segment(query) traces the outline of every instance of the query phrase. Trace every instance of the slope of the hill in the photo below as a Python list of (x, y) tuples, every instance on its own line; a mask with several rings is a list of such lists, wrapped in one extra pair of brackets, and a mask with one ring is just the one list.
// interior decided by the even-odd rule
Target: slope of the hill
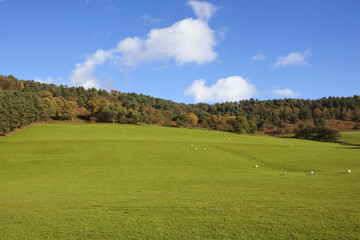
[(340, 141), (344, 142), (344, 143), (356, 145), (360, 145), (360, 132), (343, 132), (342, 134), (342, 138), (341, 136)]
[[(213, 131), (158, 127), (145, 125), (91, 124), (50, 124), (31, 127), (0, 140), (0, 239), (219, 239), (357, 239), (360, 227), (360, 175), (359, 148), (341, 145), (291, 139), (241, 135)], [(345, 173), (350, 168), (352, 173)], [(316, 174), (309, 174), (312, 169)]]

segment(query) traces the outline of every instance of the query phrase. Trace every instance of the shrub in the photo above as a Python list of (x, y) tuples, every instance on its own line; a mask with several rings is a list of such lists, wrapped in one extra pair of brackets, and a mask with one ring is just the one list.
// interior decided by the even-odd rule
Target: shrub
[(316, 127), (308, 126), (303, 128), (299, 128), (295, 130), (295, 138), (311, 140), (325, 142), (336, 142), (340, 136), (341, 136), (339, 131), (325, 127)]

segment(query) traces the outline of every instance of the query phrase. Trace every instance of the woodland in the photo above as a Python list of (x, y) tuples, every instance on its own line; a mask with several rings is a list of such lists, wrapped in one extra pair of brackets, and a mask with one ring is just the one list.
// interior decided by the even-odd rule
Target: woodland
[(11, 75), (6, 76), (0, 75), (0, 134), (5, 135), (10, 132), (35, 122), (52, 122), (56, 121), (93, 122), (129, 124), (149, 124), (173, 127), (183, 127), (192, 128), (197, 127), (239, 133), (251, 133), (280, 135), (297, 133), (306, 126), (325, 127), (336, 122), (334, 129), (342, 130), (340, 126), (347, 126), (347, 130), (356, 130), (360, 128), (360, 96), (356, 95), (351, 97), (324, 97), (316, 100), (304, 99), (286, 99), (260, 100), (255, 99), (211, 104), (204, 103), (192, 104), (177, 103), (172, 101), (136, 93), (126, 93), (115, 90), (108, 91), (101, 89), (77, 87), (60, 86), (27, 80), (20, 80)]

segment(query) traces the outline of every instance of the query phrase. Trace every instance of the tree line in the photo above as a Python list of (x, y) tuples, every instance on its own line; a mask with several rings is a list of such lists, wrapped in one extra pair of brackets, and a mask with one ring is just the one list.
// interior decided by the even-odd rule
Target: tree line
[(278, 99), (261, 101), (253, 99), (236, 102), (228, 102), (212, 104), (201, 103), (193, 104), (176, 103), (172, 101), (136, 93), (125, 93), (114, 90), (108, 91), (101, 89), (77, 87), (60, 86), (27, 80), (19, 80), (12, 76), (0, 76), (0, 132), (4, 134), (35, 121), (64, 120), (84, 120), (94, 122), (102, 122), (135, 124), (139, 123), (154, 124), (175, 127), (199, 127), (239, 133), (262, 131), (271, 128), (279, 128), (293, 133), (294, 128), (288, 126), (294, 126), (300, 122), (311, 120), (315, 126), (326, 126), (326, 120), (333, 119), (348, 121), (360, 122), (360, 96), (346, 97), (331, 97), (314, 100), (294, 99)]

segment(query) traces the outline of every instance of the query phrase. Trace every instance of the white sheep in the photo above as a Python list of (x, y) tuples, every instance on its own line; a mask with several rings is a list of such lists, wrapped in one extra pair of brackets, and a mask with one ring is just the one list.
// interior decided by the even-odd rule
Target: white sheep
[(255, 168), (258, 168), (258, 165), (255, 165)]
[(197, 148), (194, 148), (194, 150), (197, 150)]
[(348, 168), (347, 173), (351, 173), (351, 170), (349, 169)]
[(205, 147), (203, 150), (204, 151), (206, 151)]
[(283, 174), (286, 175), (288, 173), (284, 172)]
[(315, 174), (314, 171), (310, 171), (310, 174)]
[(190, 144), (191, 147), (193, 147), (193, 144)]
[(219, 142), (220, 141), (216, 141), (217, 145)]

